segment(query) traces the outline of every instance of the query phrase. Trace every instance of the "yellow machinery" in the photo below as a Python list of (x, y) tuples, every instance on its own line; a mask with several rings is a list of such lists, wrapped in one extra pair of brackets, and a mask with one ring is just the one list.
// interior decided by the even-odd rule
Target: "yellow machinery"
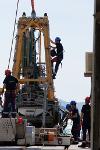
[[(14, 76), (19, 80), (20, 85), (20, 89), (16, 101), (18, 112), (19, 113), (25, 117), (27, 116), (27, 119), (31, 121), (32, 124), (38, 124), (41, 128), (41, 124), (43, 126), (52, 127), (59, 122), (59, 117), (58, 110), (59, 112), (58, 100), (55, 98), (54, 93), (54, 86), (52, 76), (52, 72), (53, 70), (51, 62), (51, 43), (49, 29), (49, 22), (47, 14), (45, 13), (43, 17), (36, 17), (36, 13), (32, 7), (32, 15), (31, 17), (27, 17), (24, 11), (23, 16), (19, 18), (17, 30), (15, 49), (14, 57), (13, 61), (12, 74)], [(31, 115), (31, 120), (30, 118)]]
[[(50, 56), (50, 44), (49, 27), (49, 23), (47, 15), (45, 13), (44, 17), (38, 18), (33, 18), (21, 17), (18, 22), (18, 32), (16, 46), (14, 58), (14, 62), (12, 71), (14, 76), (16, 76), (21, 84), (25, 84), (27, 82), (33, 82), (44, 83), (48, 84), (48, 99), (52, 101), (54, 101), (54, 89), (52, 77), (51, 54)], [(40, 62), (42, 61), (43, 53), (41, 53), (41, 49), (43, 48), (45, 54), (44, 58), (44, 62)], [(36, 29), (38, 32), (38, 37), (39, 38), (35, 39), (35, 34), (34, 36)], [(41, 41), (44, 42), (44, 47), (42, 47), (41, 42)], [(31, 75), (36, 74), (37, 71), (38, 73), (37, 77)], [(44, 76), (41, 75), (41, 71), (42, 73), (44, 70)], [(42, 36), (43, 34), (43, 41), (41, 40)], [(44, 64), (44, 68), (43, 69), (42, 64)], [(30, 48), (29, 46), (31, 46), (31, 50)], [(38, 46), (36, 45), (37, 43), (38, 45)], [(36, 51), (37, 49), (38, 51), (38, 52)], [(32, 40), (34, 41), (29, 41)], [(33, 45), (28, 45), (31, 44)], [(32, 56), (29, 56), (30, 55)], [(33, 77), (30, 77), (31, 76)]]

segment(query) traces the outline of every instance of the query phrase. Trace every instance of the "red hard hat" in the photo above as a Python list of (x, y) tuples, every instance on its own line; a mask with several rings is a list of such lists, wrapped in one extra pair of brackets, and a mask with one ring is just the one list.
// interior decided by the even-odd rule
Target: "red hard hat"
[(90, 103), (90, 97), (86, 97), (85, 100), (85, 102)]
[(8, 69), (6, 70), (5, 71), (5, 75), (7, 76), (11, 75), (11, 71)]

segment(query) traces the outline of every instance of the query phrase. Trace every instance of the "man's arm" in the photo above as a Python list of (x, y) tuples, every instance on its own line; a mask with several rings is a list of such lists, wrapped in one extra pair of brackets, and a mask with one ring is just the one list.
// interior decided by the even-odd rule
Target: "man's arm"
[(53, 44), (57, 44), (55, 42), (50, 39), (50, 42)]
[(1, 94), (3, 95), (4, 91), (5, 88), (6, 90), (6, 84), (3, 84), (3, 86)]
[(80, 120), (83, 121), (83, 117), (84, 113), (82, 112), (81, 111)]

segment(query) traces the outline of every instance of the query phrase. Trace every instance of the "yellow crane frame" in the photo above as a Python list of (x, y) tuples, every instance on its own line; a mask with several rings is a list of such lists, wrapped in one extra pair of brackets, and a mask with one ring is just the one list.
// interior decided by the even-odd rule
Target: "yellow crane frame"
[[(44, 17), (36, 18), (32, 19), (34, 18), (28, 18), (24, 16), (23, 18), (23, 16), (19, 18), (18, 25), (18, 33), (16, 41), (16, 47), (14, 57), (14, 61), (12, 71), (12, 75), (14, 75), (18, 79), (20, 84), (23, 84), (27, 82), (33, 82), (31, 81), (42, 83), (46, 83), (48, 86), (48, 100), (54, 101), (53, 100), (55, 99), (54, 94), (54, 88), (52, 76), (52, 67), (51, 63), (50, 46), (50, 39), (49, 26), (49, 22), (47, 14), (44, 14)], [(19, 74), (21, 69), (21, 67), (20, 65), (22, 61), (22, 47), (23, 33), (29, 28), (31, 27), (35, 29), (37, 29), (41, 32), (39, 33), (43, 33), (44, 40), (44, 44), (45, 56), (46, 70), (47, 76), (44, 78), (39, 77), (38, 79), (34, 79), (24, 78), (21, 79)], [(41, 48), (41, 37), (40, 39), (40, 50)], [(41, 49), (40, 52), (39, 57), (42, 57), (40, 56), (41, 54)], [(40, 61), (40, 58), (39, 59)]]

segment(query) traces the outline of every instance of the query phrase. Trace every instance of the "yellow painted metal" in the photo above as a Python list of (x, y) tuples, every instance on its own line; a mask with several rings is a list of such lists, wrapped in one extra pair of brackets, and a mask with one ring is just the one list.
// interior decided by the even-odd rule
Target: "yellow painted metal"
[(19, 74), (21, 66), (19, 65), (21, 65), (22, 55), (22, 40), (23, 34), (22, 29), (24, 29), (24, 25), (22, 22), (21, 24), (19, 20), (18, 27), (18, 33), (17, 37), (16, 46), (14, 57), (14, 62), (12, 70), (12, 74), (19, 79), (20, 78)]
[(22, 56), (22, 40), (23, 34), (29, 27), (33, 27), (40, 30), (42, 32), (43, 32), (42, 27), (40, 25), (44, 24), (43, 21), (43, 19), (38, 20), (40, 19), (32, 20), (31, 18), (31, 20), (25, 17), (21, 17), (19, 20), (18, 25), (18, 33), (17, 37), (18, 37), (16, 45), (17, 49), (16, 47), (14, 58), (14, 62), (12, 70), (12, 74), (16, 77), (19, 78), (19, 73), (21, 68), (20, 64), (21, 66), (21, 61), (22, 59), (21, 60)]
[(18, 46), (18, 47), (15, 53), (17, 53), (15, 55), (14, 62), (13, 66), (12, 73), (16, 78), (19, 78), (20, 66), (21, 68), (20, 63), (21, 65), (22, 51), (22, 38), (20, 29), (19, 28), (18, 37), (18, 44), (17, 42)]
[(44, 18), (44, 22), (46, 25), (46, 27), (44, 29), (44, 42), (45, 50), (45, 54), (46, 58), (45, 56), (46, 62), (46, 67), (47, 73), (48, 87), (48, 99), (52, 99), (50, 100), (54, 99), (54, 89), (52, 77), (52, 73), (51, 60), (50, 47), (49, 49), (50, 45), (50, 41), (49, 28), (49, 23), (48, 18), (46, 15)]
[(36, 79), (32, 79), (24, 78), (26, 79), (22, 78), (24, 79), (18, 79), (18, 80), (20, 84), (25, 84), (27, 82), (31, 82), (29, 83), (33, 82), (36, 82), (43, 83), (47, 82), (47, 79), (40, 78)]
[[(45, 83), (48, 85), (48, 100), (54, 101), (53, 100), (55, 99), (54, 94), (54, 88), (52, 76), (52, 68), (51, 63), (50, 46), (50, 40), (49, 25), (49, 21), (47, 16), (45, 16), (41, 18), (36, 18), (34, 19), (25, 17), (21, 17), (19, 20), (18, 25), (18, 33), (17, 37), (18, 37), (16, 45), (16, 48), (14, 56), (14, 62), (12, 70), (12, 74), (16, 77), (17, 77), (20, 83), (22, 84), (26, 82), (33, 82), (31, 81), (42, 83), (40, 82)], [(40, 32), (40, 42), (39, 49), (40, 47), (39, 54), (39, 60), (41, 63), (41, 43), (42, 45), (41, 40), (41, 33), (43, 33), (44, 42), (45, 58), (46, 70), (46, 74), (45, 79), (37, 78), (39, 79), (25, 79), (23, 78), (21, 79), (20, 75), (22, 67), (21, 65), (22, 59), (22, 45), (23, 33), (26, 32), (27, 29), (31, 28), (31, 27), (36, 29), (37, 31), (37, 28)]]

